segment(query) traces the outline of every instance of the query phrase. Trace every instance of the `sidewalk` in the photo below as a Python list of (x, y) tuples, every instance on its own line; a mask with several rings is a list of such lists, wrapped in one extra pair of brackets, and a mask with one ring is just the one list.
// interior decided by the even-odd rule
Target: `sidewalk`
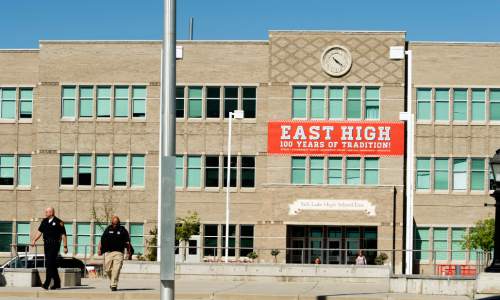
[[(438, 296), (428, 295), (427, 296), (396, 294), (385, 293), (386, 288), (374, 285), (355, 283), (334, 286), (324, 282), (282, 282), (276, 283), (224, 281), (220, 280), (206, 281), (197, 281), (177, 280), (176, 285), (176, 299), (191, 300), (303, 300), (329, 300), (333, 299), (354, 300), (419, 300), (430, 299), (443, 300), (447, 299), (454, 300), (465, 300), (469, 297)], [(41, 299), (57, 299), (62, 300), (66, 299), (105, 300), (146, 300), (159, 299), (159, 280), (127, 279), (120, 281), (118, 292), (110, 292), (107, 281), (99, 279), (83, 279), (81, 287), (67, 288), (54, 291), (45, 291), (40, 288), (20, 288), (0, 287), (0, 299), (24, 300)]]

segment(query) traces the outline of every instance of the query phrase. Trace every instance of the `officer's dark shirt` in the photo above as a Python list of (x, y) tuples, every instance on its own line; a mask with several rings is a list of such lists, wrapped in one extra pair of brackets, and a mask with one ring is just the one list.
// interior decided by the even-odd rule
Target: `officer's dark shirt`
[(62, 235), (66, 235), (66, 231), (64, 225), (64, 224), (59, 218), (55, 217), (54, 216), (51, 222), (49, 222), (49, 218), (44, 218), (41, 223), (38, 229), (43, 235), (44, 242), (45, 241), (57, 241), (57, 242), (61, 241), (61, 237)]
[(119, 225), (115, 228), (111, 225), (105, 229), (102, 235), (101, 240), (101, 253), (109, 252), (118, 251), (123, 253), (125, 248), (127, 247), (127, 243), (129, 243), (129, 234), (127, 230), (123, 226)]

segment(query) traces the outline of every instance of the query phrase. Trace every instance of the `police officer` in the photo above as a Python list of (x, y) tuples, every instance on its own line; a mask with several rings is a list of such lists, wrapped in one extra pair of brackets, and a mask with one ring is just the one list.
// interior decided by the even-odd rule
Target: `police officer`
[(131, 258), (131, 247), (129, 234), (125, 227), (121, 226), (119, 216), (112, 216), (112, 224), (105, 229), (102, 235), (98, 248), (98, 255), (104, 254), (104, 270), (110, 281), (110, 287), (111, 291), (117, 291), (119, 276), (123, 264), (124, 256), (124, 249), (126, 248), (130, 260)]
[(37, 233), (32, 241), (32, 246), (34, 247), (36, 242), (43, 234), (46, 271), (46, 277), (45, 281), (42, 285), (42, 289), (48, 289), (53, 278), (53, 284), (49, 289), (56, 289), (61, 287), (61, 284), (57, 269), (57, 258), (60, 250), (61, 242), (63, 240), (64, 248), (64, 253), (68, 252), (66, 231), (65, 230), (64, 224), (60, 219), (55, 216), (55, 211), (53, 207), (48, 207), (45, 211), (46, 218), (43, 219), (38, 229)]

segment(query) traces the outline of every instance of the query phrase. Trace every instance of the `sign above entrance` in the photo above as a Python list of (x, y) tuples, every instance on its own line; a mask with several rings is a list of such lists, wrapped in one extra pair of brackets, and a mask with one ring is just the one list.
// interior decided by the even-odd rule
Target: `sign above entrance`
[(289, 215), (296, 215), (303, 211), (307, 210), (312, 211), (360, 211), (365, 213), (370, 216), (376, 216), (375, 206), (370, 201), (366, 200), (336, 200), (314, 199), (299, 199), (289, 205)]
[(287, 155), (320, 156), (402, 156), (404, 153), (404, 122), (398, 122), (361, 121), (357, 122), (349, 121), (272, 121), (268, 123), (268, 154)]

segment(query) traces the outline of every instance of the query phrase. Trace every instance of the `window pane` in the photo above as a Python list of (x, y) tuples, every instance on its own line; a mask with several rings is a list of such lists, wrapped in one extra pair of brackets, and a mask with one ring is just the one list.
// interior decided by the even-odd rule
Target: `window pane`
[(64, 154), (62, 155), (61, 156), (61, 185), (73, 185), (74, 171), (74, 155), (68, 154)]
[(133, 87), (132, 90), (133, 104), (132, 108), (133, 112), (133, 117), (145, 117), (146, 113), (146, 87)]
[(184, 87), (177, 87), (176, 90), (176, 117), (179, 118), (184, 118)]
[(292, 175), (291, 173), (292, 184), (305, 184), (305, 158), (303, 157), (292, 157)]
[(97, 90), (97, 116), (100, 117), (110, 117), (111, 105), (111, 88), (109, 87), (98, 87)]
[(447, 89), (436, 89), (436, 93), (435, 112), (435, 120), (440, 121), (445, 121), (449, 120), (449, 90)]
[(361, 118), (361, 88), (357, 87), (349, 87), (347, 91), (347, 118), (350, 119), (357, 119)]
[(80, 117), (92, 117), (93, 115), (93, 87), (80, 87), (80, 114), (79, 112)]
[(342, 158), (338, 157), (334, 157), (336, 158), (329, 158), (328, 161), (328, 184), (342, 184)]
[(465, 89), (455, 89), (454, 92), (453, 116), (453, 120), (457, 120), (461, 121), (463, 120), (467, 120), (467, 90)]
[(453, 189), (456, 190), (466, 190), (467, 188), (467, 160), (465, 159), (454, 159), (453, 162)]
[(127, 184), (127, 169), (128, 159), (127, 155), (114, 155), (113, 160), (113, 185), (116, 186), (126, 186)]
[(109, 156), (107, 155), (97, 155), (96, 158), (96, 185), (101, 186), (108, 186), (109, 184)]
[(436, 190), (447, 190), (448, 188), (448, 159), (439, 158), (435, 158), (435, 168), (434, 189)]
[(176, 187), (183, 187), (184, 185), (184, 181), (183, 177), (184, 171), (183, 165), (184, 167), (184, 160), (183, 156), (176, 156)]
[(415, 236), (415, 248), (416, 252), (415, 255), (415, 259), (419, 260), (421, 259), (425, 260), (429, 259), (429, 228), (424, 228), (420, 227), (416, 229)]
[(310, 159), (310, 183), (313, 184), (323, 184), (323, 166), (324, 160), (325, 159), (321, 158), (314, 157)]
[(431, 98), (431, 89), (417, 89), (417, 120), (430, 120), (431, 118), (431, 108), (430, 104)]
[(17, 184), (20, 186), (31, 186), (31, 155), (20, 155), (18, 158), (18, 180)]
[(346, 161), (346, 184), (360, 184), (360, 158), (347, 158)]
[(20, 90), (20, 118), (31, 118), (32, 116), (32, 111), (33, 93), (33, 89), (29, 88), (23, 88), (21, 89)]
[(464, 239), (465, 233), (465, 228), (452, 228), (452, 242), (451, 246), (452, 254), (452, 260), (465, 260), (466, 256), (466, 250), (462, 248), (462, 243)]
[(342, 115), (343, 109), (343, 88), (341, 87), (333, 87), (329, 89), (329, 118), (332, 119), (338, 119), (342, 118), (343, 114)]
[(132, 155), (131, 162), (132, 169), (131, 172), (131, 185), (137, 187), (144, 187), (145, 173), (145, 156), (143, 155)]
[(430, 159), (428, 158), (417, 158), (417, 164), (416, 162), (417, 170), (417, 177), (416, 188), (419, 189), (430, 189)]
[(365, 158), (365, 184), (375, 185), (378, 184), (379, 171), (379, 159), (377, 158)]
[(238, 109), (238, 88), (236, 87), (225, 87), (224, 90), (224, 117), (227, 118), (229, 117), (229, 113), (234, 111)]
[(129, 98), (128, 91), (128, 87), (116, 87), (115, 90), (115, 117), (127, 117), (128, 115), (128, 96)]
[(189, 98), (188, 106), (189, 116), (191, 118), (201, 118), (202, 116), (202, 88), (200, 87), (189, 87), (189, 94), (188, 92)]
[(207, 87), (207, 118), (219, 118), (220, 116), (220, 87)]
[(471, 160), (471, 190), (477, 190), (481, 191), (484, 190), (484, 186), (485, 164), (485, 160), (483, 159), (479, 159), (475, 158)]
[(472, 111), (471, 113), (473, 122), (474, 121), (484, 121), (485, 119), (485, 90), (481, 89), (473, 89), (472, 92)]
[[(436, 258), (436, 260), (448, 260), (448, 229), (446, 228), (434, 228), (434, 237), (433, 248), (435, 252)], [(441, 250), (443, 251), (438, 251)]]
[(4, 119), (15, 119), (16, 113), (16, 89), (1, 89), (2, 95), (0, 98), (1, 102), (0, 103), (0, 117)]
[(188, 170), (187, 171), (187, 186), (190, 187), (199, 187), (202, 185), (200, 184), (201, 178), (201, 157), (199, 156), (188, 156), (187, 165)]
[(306, 88), (304, 87), (294, 87), (292, 91), (292, 118), (306, 118)]
[(91, 185), (91, 155), (79, 155), (78, 160), (78, 185), (83, 186), (87, 186)]
[(62, 107), (63, 105), (62, 113), (63, 117), (75, 117), (75, 87), (63, 87), (62, 94)]
[(324, 87), (312, 87), (311, 90), (311, 118), (324, 118)]
[[(230, 175), (230, 186), (232, 187), (236, 187), (237, 177), (237, 157), (235, 156), (231, 156)], [(223, 173), (224, 177), (223, 186), (227, 188), (227, 160), (228, 160), (227, 156), (224, 156), (224, 160), (223, 164), (224, 166)]]
[(366, 91), (366, 111), (365, 113), (366, 119), (379, 119), (379, 88), (367, 88)]
[(490, 120), (495, 121), (499, 121), (500, 119), (500, 90), (496, 89), (492, 89), (491, 91), (490, 89)]
[(256, 116), (256, 88), (254, 87), (244, 87), (243, 90), (243, 105), (244, 117), (247, 118), (255, 118)]
[(208, 156), (206, 157), (205, 166), (205, 186), (208, 187), (218, 187), (219, 185), (219, 157), (217, 156)]
[(241, 171), (241, 187), (255, 187), (255, 157), (251, 156), (242, 156), (241, 159), (242, 168)]

